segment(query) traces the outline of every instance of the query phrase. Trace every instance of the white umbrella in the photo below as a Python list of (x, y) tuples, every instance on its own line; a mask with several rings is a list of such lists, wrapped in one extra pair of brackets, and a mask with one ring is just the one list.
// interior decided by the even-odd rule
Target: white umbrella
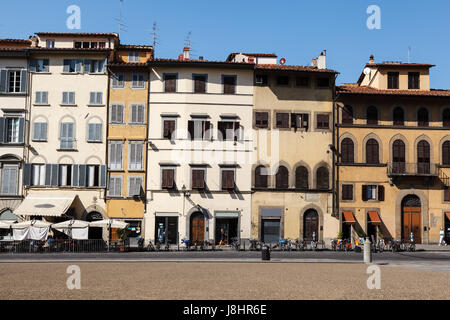
[(104, 220), (100, 220), (92, 222), (89, 223), (89, 226), (92, 227), (103, 227), (116, 228), (123, 229), (125, 228), (130, 224), (122, 221), (111, 219), (106, 219)]
[(52, 228), (55, 229), (61, 229), (80, 228), (85, 228), (89, 226), (89, 222), (78, 220), (68, 220), (60, 223), (52, 224)]
[(40, 220), (29, 220), (31, 221), (27, 221), (13, 224), (10, 226), (14, 229), (22, 229), (27, 228), (31, 226), (38, 228), (43, 228), (50, 227), (52, 224), (48, 222)]

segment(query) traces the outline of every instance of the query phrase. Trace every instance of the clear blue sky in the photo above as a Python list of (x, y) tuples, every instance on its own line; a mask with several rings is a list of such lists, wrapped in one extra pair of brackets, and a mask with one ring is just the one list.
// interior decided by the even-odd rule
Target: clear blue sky
[[(408, 61), (408, 47), (411, 47), (411, 61), (436, 64), (432, 70), (431, 87), (436, 88), (450, 88), (450, 78), (447, 74), (450, 67), (450, 45), (449, 32), (450, 0), (421, 1), (403, 0), (323, 0), (319, 1), (307, 0), (258, 0), (194, 0), (186, 1), (164, 0), (123, 0), (123, 20), (127, 26), (127, 32), (121, 32), (121, 42), (127, 44), (152, 44), (151, 31), (153, 22), (157, 21), (160, 46), (156, 47), (156, 56), (174, 58), (182, 51), (188, 32), (192, 32), (193, 53), (211, 60), (224, 60), (230, 52), (274, 52), (287, 59), (287, 64), (308, 65), (323, 49), (327, 49), (328, 67), (340, 71), (339, 83), (356, 81), (370, 54), (374, 54), (376, 61)], [(26, 38), (35, 32), (50, 31), (66, 32), (67, 6), (74, 4), (81, 8), (81, 32), (118, 32), (118, 26), (115, 19), (119, 17), (120, 0), (73, 0), (9, 1), (3, 0), (1, 6), (0, 37)], [(366, 26), (366, 21), (369, 16), (366, 12), (367, 7), (374, 4), (381, 8), (381, 30), (369, 30)]]

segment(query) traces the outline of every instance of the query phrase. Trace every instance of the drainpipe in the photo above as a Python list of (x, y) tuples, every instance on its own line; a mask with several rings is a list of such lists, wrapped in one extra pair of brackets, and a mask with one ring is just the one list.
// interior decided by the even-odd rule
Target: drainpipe
[[(106, 176), (106, 186), (104, 190), (104, 197), (103, 197), (105, 204), (105, 209), (106, 207), (107, 188), (108, 182), (108, 167), (109, 163), (108, 159), (109, 151), (109, 144), (108, 140), (109, 136), (109, 116), (110, 94), (110, 84), (111, 74), (111, 70), (108, 66), (107, 71), (107, 89), (106, 110), (106, 136), (105, 141), (106, 145), (105, 150), (106, 150), (105, 154)], [(106, 209), (107, 213), (109, 219), (109, 215)]]
[[(338, 76), (336, 73), (335, 77), (335, 81), (333, 87), (333, 126), (332, 130), (333, 134), (332, 145), (333, 151), (332, 149), (333, 154), (332, 169), (332, 215), (338, 215), (339, 209), (339, 203), (338, 198), (339, 192), (338, 188), (336, 190), (336, 180), (339, 180), (339, 172), (336, 172), (336, 161), (338, 157), (339, 153), (339, 146), (336, 147), (336, 135), (339, 136), (339, 127), (336, 125), (339, 120), (339, 114), (336, 109), (337, 107), (336, 103), (337, 99), (336, 88), (336, 80)], [(337, 183), (338, 186), (340, 185)]]
[(27, 96), (25, 99), (25, 117), (24, 134), (24, 138), (23, 157), (21, 167), (22, 165), (22, 178), (21, 176), (22, 182), (21, 181), (22, 189), (22, 194), (23, 198), (25, 198), (28, 190), (26, 190), (23, 184), (24, 165), (29, 159), (30, 147), (31, 147), (30, 143), (31, 139), (30, 140), (31, 130), (31, 116), (32, 96), (31, 91), (32, 93), (32, 74), (29, 69), (28, 65), (29, 65), (30, 54), (28, 50), (26, 52), (26, 59), (27, 67), (26, 65), (27, 73)]
[(145, 162), (145, 171), (144, 179), (145, 177), (144, 188), (144, 214), (141, 229), (141, 234), (145, 234), (146, 224), (145, 224), (147, 212), (147, 204), (148, 206), (147, 198), (148, 189), (147, 191), (148, 168), (149, 143), (150, 145), (149, 135), (150, 111), (150, 86), (151, 66), (146, 69), (148, 70), (147, 81), (147, 99), (146, 106), (147, 114), (146, 133), (146, 137), (145, 141), (148, 143), (144, 144), (146, 149)]

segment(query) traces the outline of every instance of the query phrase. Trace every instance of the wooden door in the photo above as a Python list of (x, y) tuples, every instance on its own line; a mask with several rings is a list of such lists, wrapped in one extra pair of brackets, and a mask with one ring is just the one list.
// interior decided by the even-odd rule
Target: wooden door
[(315, 239), (317, 242), (318, 238), (318, 231), (319, 221), (317, 212), (314, 210), (309, 210), (305, 213), (304, 218), (304, 239), (310, 241), (313, 239), (313, 234), (315, 231)]
[(198, 212), (192, 214), (190, 223), (191, 227), (190, 234), (190, 239), (192, 243), (193, 244), (197, 243), (199, 246), (205, 239), (204, 240), (205, 233), (205, 219), (202, 213)]
[(414, 236), (414, 240), (416, 244), (421, 244), (421, 208), (417, 207), (403, 207), (403, 216), (402, 239), (405, 241), (409, 241), (411, 232), (412, 232)]

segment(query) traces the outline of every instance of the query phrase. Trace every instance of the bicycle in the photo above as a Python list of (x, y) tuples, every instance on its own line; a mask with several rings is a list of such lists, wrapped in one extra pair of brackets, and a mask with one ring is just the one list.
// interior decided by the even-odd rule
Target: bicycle
[(234, 250), (239, 251), (240, 251), (240, 243), (238, 238), (236, 237), (234, 238), (232, 238), (232, 242), (231, 245)]
[(184, 249), (185, 251), (189, 251), (191, 249), (191, 245), (192, 245), (191, 241), (186, 239), (181, 239), (181, 243), (184, 244)]
[(261, 242), (259, 240), (255, 239), (249, 239), (250, 245), (249, 250), (252, 251), (257, 251), (261, 250)]

